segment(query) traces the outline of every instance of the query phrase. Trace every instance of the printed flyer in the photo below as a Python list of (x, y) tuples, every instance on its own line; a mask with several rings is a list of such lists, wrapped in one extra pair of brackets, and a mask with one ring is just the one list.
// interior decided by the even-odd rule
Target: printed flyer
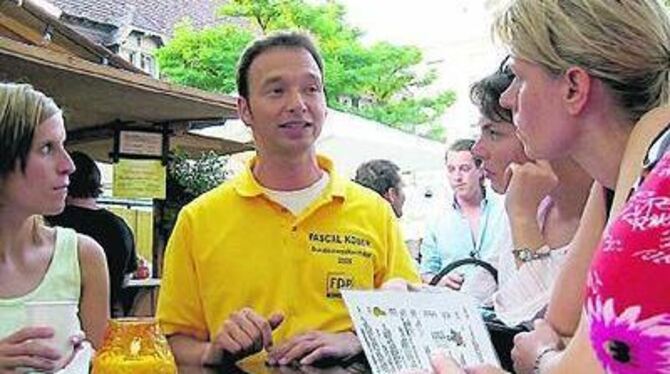
[(348, 308), (369, 363), (374, 373), (385, 374), (397, 373), (410, 369), (430, 369), (430, 354), (435, 350), (440, 350), (448, 354), (462, 366), (489, 364), (499, 366), (499, 362), (479, 310), (474, 299), (464, 294), (452, 291), (424, 292), (369, 291), (342, 290), (343, 297)]

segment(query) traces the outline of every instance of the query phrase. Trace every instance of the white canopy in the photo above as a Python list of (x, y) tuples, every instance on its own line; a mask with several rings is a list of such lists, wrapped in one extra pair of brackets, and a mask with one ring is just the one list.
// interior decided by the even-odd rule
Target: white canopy
[[(338, 171), (346, 176), (353, 176), (358, 165), (372, 159), (388, 159), (397, 164), (403, 172), (411, 172), (438, 171), (443, 169), (444, 145), (440, 142), (427, 139), (395, 129), (374, 121), (362, 118), (358, 116), (330, 109), (321, 135), (317, 142), (317, 148), (318, 152), (332, 158)], [(245, 143), (253, 140), (250, 130), (239, 120), (228, 120), (224, 126), (216, 126), (198, 130), (198, 134), (224, 138)]]

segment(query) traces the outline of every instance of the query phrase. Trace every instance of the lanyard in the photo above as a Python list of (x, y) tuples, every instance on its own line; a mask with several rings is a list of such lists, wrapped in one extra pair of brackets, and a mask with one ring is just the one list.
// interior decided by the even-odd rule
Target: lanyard
[(472, 231), (470, 230), (473, 249), (469, 254), (472, 258), (480, 259), (480, 254), (482, 247), (489, 219), (489, 214), (488, 203), (484, 198), (483, 200), (484, 206), (481, 213), (483, 216), (483, 224), (480, 228), (479, 232), (475, 234), (479, 237), (476, 240)]

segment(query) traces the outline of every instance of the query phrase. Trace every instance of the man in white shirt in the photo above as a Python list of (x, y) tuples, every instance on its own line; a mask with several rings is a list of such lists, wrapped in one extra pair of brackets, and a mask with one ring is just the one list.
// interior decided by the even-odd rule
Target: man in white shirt
[[(483, 184), (483, 174), (480, 161), (471, 153), (475, 142), (470, 139), (460, 139), (450, 145), (445, 156), (445, 163), (448, 181), (453, 192), (453, 200), (449, 201), (429, 223), (421, 245), (421, 256), (420, 271), (424, 282), (429, 283), (433, 277), (454, 261), (470, 258), (486, 259), (494, 255), (494, 245), (500, 232), (501, 224), (504, 220), (504, 205), (500, 196), (487, 192)], [(459, 290), (472, 271), (470, 268), (452, 272), (442, 277), (438, 285)]]

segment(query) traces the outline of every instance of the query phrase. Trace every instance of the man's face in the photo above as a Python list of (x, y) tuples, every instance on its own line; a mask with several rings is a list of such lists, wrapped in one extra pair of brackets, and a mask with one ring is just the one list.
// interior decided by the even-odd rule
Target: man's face
[(509, 182), (506, 173), (507, 168), (512, 162), (522, 164), (529, 160), (524, 151), (523, 145), (516, 135), (516, 129), (513, 124), (506, 122), (496, 122), (482, 116), (478, 123), (481, 130), (480, 136), (472, 150), (473, 155), (482, 160), (482, 167), (485, 177), (490, 180), (492, 189), (498, 193), (505, 193)]
[(248, 75), (249, 87), (249, 99), (238, 98), (238, 110), (243, 121), (251, 127), (259, 154), (269, 156), (295, 156), (314, 151), (314, 144), (320, 133), (326, 116), (326, 107), (322, 76), (317, 64), (309, 52), (303, 48), (283, 47), (274, 47), (260, 54), (251, 64)]
[(447, 161), (446, 165), (448, 181), (456, 197), (460, 199), (465, 199), (469, 200), (480, 194), (482, 174), (481, 169), (476, 166), (474, 158), (470, 151), (449, 151), (447, 154)]

